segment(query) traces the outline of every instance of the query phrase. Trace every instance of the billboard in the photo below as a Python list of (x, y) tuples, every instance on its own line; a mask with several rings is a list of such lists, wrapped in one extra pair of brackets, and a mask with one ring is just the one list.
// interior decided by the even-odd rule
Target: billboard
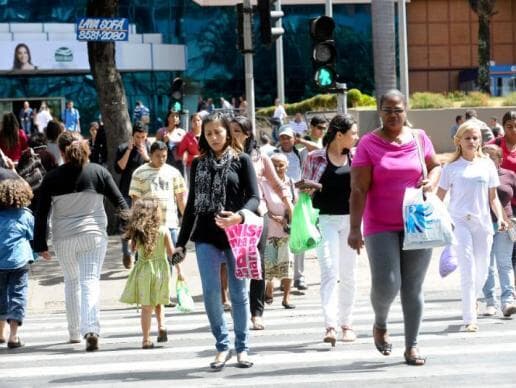
[[(90, 71), (87, 49), (87, 42), (70, 41), (33, 41), (18, 42), (14, 41), (0, 41), (0, 52), (4, 53), (0, 58), (0, 73), (17, 74), (50, 73), (86, 73)], [(150, 71), (155, 70), (178, 71), (184, 70), (186, 65), (186, 54), (184, 45), (177, 45), (146, 43), (134, 43), (116, 42), (116, 67), (121, 71)]]

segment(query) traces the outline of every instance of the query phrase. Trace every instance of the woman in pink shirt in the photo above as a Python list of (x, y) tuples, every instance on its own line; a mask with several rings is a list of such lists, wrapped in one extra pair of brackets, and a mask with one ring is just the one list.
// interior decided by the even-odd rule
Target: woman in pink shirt
[(4, 153), (8, 157), (14, 162), (17, 163), (20, 158), (22, 151), (28, 147), (27, 137), (24, 131), (20, 127), (17, 119), (13, 112), (4, 113), (0, 133), (0, 148)]
[[(440, 167), (431, 142), (423, 130), (414, 131), (406, 125), (406, 101), (404, 95), (394, 88), (382, 95), (379, 103), (382, 126), (363, 136), (358, 145), (351, 172), (350, 223), (349, 245), (359, 253), (364, 244), (369, 258), (372, 282), (371, 299), (375, 315), (375, 322), (373, 328), (373, 337), (376, 348), (384, 355), (390, 355), (392, 347), (387, 330), (387, 318), (391, 305), (399, 291), (401, 295), (405, 329), (405, 362), (410, 365), (424, 365), (426, 359), (421, 357), (417, 345), (417, 339), (422, 318), (423, 306), (423, 295), (422, 286), (431, 257), (431, 249), (413, 250), (402, 251), (403, 235), (403, 226), (402, 207), (404, 191), (409, 187), (422, 187), (424, 191), (431, 191), (436, 187), (440, 173)], [(422, 170), (415, 136), (419, 137), (429, 175), (427, 180), (422, 180)], [(363, 218), (364, 230), (362, 237), (361, 224)]]

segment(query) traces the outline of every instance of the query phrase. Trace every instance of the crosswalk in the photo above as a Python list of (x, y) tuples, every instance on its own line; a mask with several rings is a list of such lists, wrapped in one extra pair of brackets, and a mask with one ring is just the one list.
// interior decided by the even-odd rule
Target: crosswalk
[[(354, 310), (354, 328), (359, 338), (352, 344), (340, 342), (333, 348), (322, 342), (324, 330), (317, 288), (313, 286), (304, 296), (296, 295), (291, 301), (298, 306), (294, 311), (281, 308), (278, 296), (274, 305), (266, 310), (264, 318), (265, 331), (251, 331), (251, 357), (255, 364), (252, 369), (242, 370), (235, 367), (235, 355), (222, 372), (212, 372), (208, 366), (214, 356), (214, 342), (201, 302), (192, 313), (182, 314), (172, 309), (166, 310), (166, 321), (169, 332), (169, 342), (150, 350), (142, 350), (138, 311), (134, 308), (103, 310), (101, 317), (102, 329), (99, 352), (85, 353), (83, 344), (68, 344), (65, 313), (39, 314), (27, 318), (19, 334), (26, 343), (26, 347), (10, 351), (0, 344), (0, 387), (48, 386), (53, 385), (70, 386), (115, 385), (194, 386), (346, 386), (445, 386), (465, 382), (472, 386), (516, 386), (514, 371), (516, 364), (516, 321), (500, 317), (482, 317), (479, 322), (480, 331), (476, 333), (461, 333), (460, 302), (458, 298), (446, 299), (436, 292), (427, 296), (424, 321), (419, 339), (421, 350), (429, 359), (425, 367), (409, 367), (403, 364), (403, 323), (399, 301), (395, 302), (391, 311), (389, 330), (393, 341), (393, 354), (387, 358), (379, 354), (373, 346), (371, 335), (373, 316), (368, 298), (365, 293), (359, 297)], [(227, 320), (231, 323), (231, 315), (227, 312)]]

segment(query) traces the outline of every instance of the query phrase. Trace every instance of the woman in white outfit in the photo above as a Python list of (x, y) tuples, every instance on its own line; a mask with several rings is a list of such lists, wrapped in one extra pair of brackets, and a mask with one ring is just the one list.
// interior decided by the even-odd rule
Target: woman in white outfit
[(482, 137), (480, 128), (474, 123), (466, 120), (458, 129), (454, 139), (456, 150), (452, 160), (443, 168), (437, 194), (442, 201), (449, 190), (450, 198), (449, 211), (455, 225), (454, 233), (457, 240), (457, 254), (461, 278), (462, 306), (463, 321), (465, 326), (465, 331), (472, 332), (478, 331), (477, 318), (477, 306), (476, 299), (480, 296), (487, 277), (494, 231), (490, 213), (490, 206), (497, 219), (499, 231), (506, 230), (507, 226), (502, 207), (498, 198), (496, 189), (500, 183), (496, 168), (492, 160), (481, 152)]
[(352, 115), (336, 115), (331, 121), (326, 135), (323, 140), (324, 149), (312, 151), (308, 156), (303, 167), (303, 178), (321, 183), (323, 188), (313, 194), (313, 207), (320, 209), (319, 225), (322, 236), (322, 243), (317, 249), (317, 255), (320, 263), (321, 279), (320, 293), (326, 331), (323, 341), (335, 346), (338, 328), (342, 329), (342, 341), (351, 342), (355, 340), (356, 336), (352, 328), (352, 311), (355, 299), (356, 277), (356, 252), (346, 243), (350, 225), (349, 214), (349, 198), (351, 191), (350, 177), (352, 157), (350, 151), (358, 139), (358, 132), (357, 125)]

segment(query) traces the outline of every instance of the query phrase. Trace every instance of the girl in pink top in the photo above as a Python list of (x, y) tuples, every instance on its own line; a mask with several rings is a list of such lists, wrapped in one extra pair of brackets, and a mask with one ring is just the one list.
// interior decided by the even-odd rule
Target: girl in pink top
[[(390, 90), (381, 97), (379, 103), (381, 117), (383, 126), (362, 137), (358, 145), (351, 172), (350, 219), (349, 245), (358, 251), (365, 245), (370, 263), (372, 283), (371, 299), (375, 315), (375, 322), (373, 328), (373, 338), (377, 350), (384, 355), (390, 355), (392, 347), (387, 331), (387, 320), (390, 307), (396, 296), (400, 291), (405, 323), (405, 362), (410, 365), (425, 365), (425, 359), (419, 353), (417, 346), (417, 339), (422, 318), (423, 306), (423, 297), (422, 286), (431, 257), (431, 249), (402, 251), (403, 233), (402, 204), (405, 188), (421, 186), (424, 191), (433, 190), (439, 178), (440, 167), (431, 142), (422, 130), (414, 131), (406, 125), (406, 100), (402, 93), (397, 90)], [(422, 169), (415, 136), (418, 136), (429, 175), (427, 180), (422, 180)], [(364, 230), (365, 240), (362, 236), (361, 223), (364, 219)]]

